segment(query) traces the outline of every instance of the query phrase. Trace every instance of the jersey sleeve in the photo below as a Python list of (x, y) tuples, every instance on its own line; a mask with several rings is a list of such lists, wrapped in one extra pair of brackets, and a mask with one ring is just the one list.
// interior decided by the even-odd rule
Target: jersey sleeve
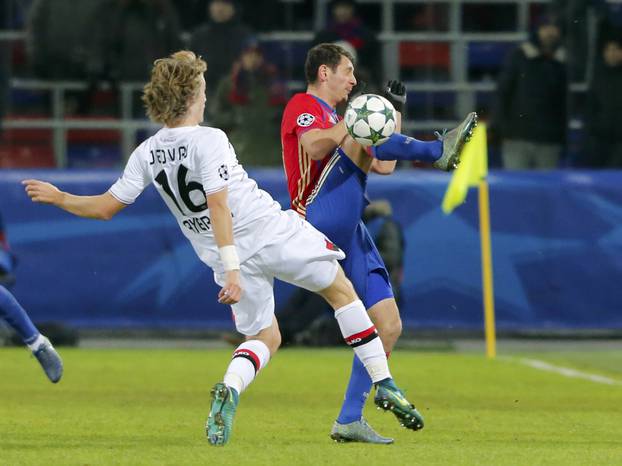
[(147, 171), (144, 165), (141, 161), (139, 147), (133, 152), (128, 161), (121, 177), (113, 184), (109, 190), (112, 196), (124, 204), (132, 204), (136, 199), (149, 184), (150, 182)]
[(233, 155), (233, 149), (225, 133), (217, 129), (216, 133), (207, 140), (202, 141), (198, 146), (209, 148), (199, 153), (200, 161), (199, 165), (203, 188), (207, 195), (217, 192), (225, 188), (228, 184), (231, 171), (231, 162), (236, 159)]
[(324, 129), (323, 118), (323, 112), (320, 104), (311, 97), (306, 97), (298, 99), (291, 102), (288, 110), (286, 126), (289, 131), (297, 136), (298, 140), (305, 133), (312, 129)]

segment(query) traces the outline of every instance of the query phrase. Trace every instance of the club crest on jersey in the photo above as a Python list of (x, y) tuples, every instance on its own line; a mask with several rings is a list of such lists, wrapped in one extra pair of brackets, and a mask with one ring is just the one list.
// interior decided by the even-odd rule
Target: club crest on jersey
[(297, 121), (297, 125), (303, 127), (307, 127), (311, 125), (315, 120), (314, 116), (308, 113), (303, 113), (298, 116)]
[(333, 243), (327, 239), (325, 239), (326, 244), (326, 248), (333, 251), (340, 251), (340, 249)]
[(221, 179), (225, 180), (225, 181), (229, 179), (228, 167), (224, 164), (218, 168), (218, 173)]

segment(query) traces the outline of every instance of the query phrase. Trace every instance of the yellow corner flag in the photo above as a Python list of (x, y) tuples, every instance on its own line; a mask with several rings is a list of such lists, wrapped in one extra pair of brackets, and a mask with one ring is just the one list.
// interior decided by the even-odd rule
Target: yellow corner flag
[(486, 129), (484, 124), (480, 124), (474, 131), (473, 138), (465, 145), (461, 158), (461, 163), (455, 171), (451, 179), (442, 203), (442, 210), (447, 214), (451, 213), (456, 207), (464, 202), (469, 187), (478, 187), (479, 209), (483, 304), (484, 310), (484, 325), (486, 344), (486, 355), (490, 358), (496, 357), (496, 335), (493, 279), (490, 222), (489, 193), (487, 179), (488, 166), (487, 157), (487, 146)]
[(466, 145), (461, 156), (461, 162), (455, 170), (452, 177), (442, 202), (442, 209), (445, 214), (451, 213), (456, 207), (464, 202), (469, 187), (474, 187), (478, 186), (480, 181), (486, 178), (488, 169), (487, 154), (487, 146), (486, 129), (485, 124), (481, 123), (475, 129), (472, 138)]

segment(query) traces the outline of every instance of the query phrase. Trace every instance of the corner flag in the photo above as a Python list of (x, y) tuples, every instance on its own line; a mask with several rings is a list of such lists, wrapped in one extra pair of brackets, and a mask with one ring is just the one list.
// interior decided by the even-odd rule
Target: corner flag
[(487, 174), (488, 170), (486, 129), (484, 124), (480, 124), (474, 131), (473, 137), (466, 145), (461, 156), (461, 162), (454, 172), (442, 202), (442, 209), (445, 214), (450, 214), (456, 207), (464, 202), (469, 187), (478, 187), (479, 197), (480, 239), (481, 251), (482, 285), (484, 312), (484, 320), (486, 344), (486, 353), (489, 358), (494, 358), (496, 354), (496, 339), (493, 284), (490, 226), (489, 191), (488, 192)]

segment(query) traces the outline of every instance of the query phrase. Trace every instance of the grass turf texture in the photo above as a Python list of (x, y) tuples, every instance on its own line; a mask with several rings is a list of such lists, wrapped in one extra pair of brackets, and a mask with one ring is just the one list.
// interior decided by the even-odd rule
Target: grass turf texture
[(520, 354), (491, 361), (478, 354), (424, 353), (396, 351), (391, 358), (392, 370), (397, 381), (426, 416), (426, 428), (418, 433), (401, 429), (392, 415), (375, 410), (370, 401), (365, 415), (378, 432), (395, 437), (395, 445), (334, 444), (327, 436), (338, 411), (352, 360), (349, 350), (282, 350), (241, 398), (231, 441), (226, 447), (209, 447), (204, 434), (211, 385), (220, 380), (230, 357), (229, 350), (110, 350), (60, 349), (65, 362), (65, 376), (58, 385), (51, 385), (25, 349), (0, 349), (0, 465), (186, 465), (203, 464), (226, 465), (358, 465), (365, 464), (406, 465), (607, 465), (622, 464), (622, 385), (605, 385), (537, 370), (520, 364), (517, 357), (529, 357), (622, 380), (621, 354), (614, 352)]

